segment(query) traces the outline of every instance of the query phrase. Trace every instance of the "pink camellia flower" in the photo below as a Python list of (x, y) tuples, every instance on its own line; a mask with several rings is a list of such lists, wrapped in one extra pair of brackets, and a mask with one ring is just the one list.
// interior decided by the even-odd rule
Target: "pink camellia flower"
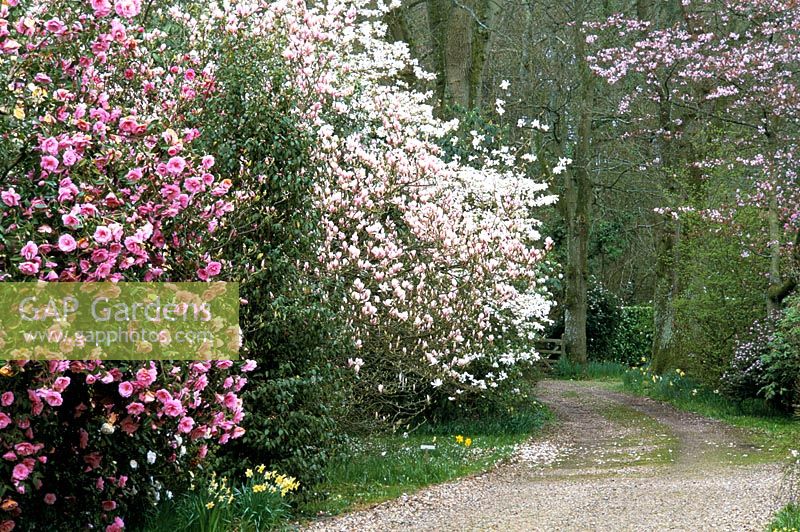
[(45, 24), (45, 28), (49, 31), (57, 34), (62, 33), (65, 29), (65, 25), (60, 20), (56, 19), (49, 19)]
[(19, 264), (19, 271), (25, 275), (36, 275), (39, 271), (39, 263), (35, 262), (27, 261)]
[(16, 455), (13, 451), (9, 451), (5, 453), (2, 456), (3, 459), (9, 461), (17, 461), (18, 457)]
[(91, 0), (90, 3), (96, 17), (104, 17), (110, 14), (112, 8), (111, 4), (109, 0)]
[(176, 175), (181, 174), (186, 167), (186, 162), (184, 158), (180, 156), (175, 156), (170, 158), (166, 166), (166, 171), (171, 174)]
[(173, 399), (164, 402), (164, 413), (171, 417), (176, 417), (181, 415), (185, 412), (183, 406), (180, 401)]
[(132, 415), (139, 415), (144, 412), (145, 408), (143, 404), (139, 402), (133, 402), (127, 406), (127, 412)]
[(201, 268), (196, 271), (197, 276), (200, 280), (204, 281), (208, 280), (209, 276), (205, 268)]
[(41, 163), (41, 168), (46, 171), (51, 172), (55, 171), (58, 167), (59, 163), (58, 159), (50, 155), (42, 156)]
[(206, 169), (210, 169), (215, 164), (215, 160), (214, 156), (210, 155), (206, 155), (202, 157), (201, 162), (202, 166)]
[(56, 379), (52, 387), (55, 391), (59, 392), (63, 392), (69, 385), (71, 381), (70, 377), (61, 376)]
[(120, 428), (127, 434), (132, 434), (136, 432), (139, 428), (139, 424), (134, 421), (134, 419), (127, 415), (120, 424)]
[(18, 463), (13, 469), (12, 473), (12, 477), (14, 480), (21, 481), (25, 480), (30, 475), (31, 469), (27, 467), (24, 463)]
[(63, 403), (63, 399), (60, 393), (52, 390), (45, 389), (41, 391), (41, 395), (45, 401), (49, 405), (54, 407), (59, 406)]
[(84, 456), (83, 458), (84, 462), (88, 465), (93, 469), (97, 468), (100, 466), (102, 459), (102, 455), (98, 452), (95, 451)]
[(0, 46), (0, 50), (5, 53), (10, 54), (14, 54), (18, 51), (21, 46), (19, 42), (14, 39), (5, 39)]
[(132, 18), (138, 15), (141, 10), (141, 0), (115, 0), (114, 8), (118, 16), (125, 18)]
[(131, 396), (134, 391), (134, 387), (129, 381), (124, 381), (119, 384), (118, 389), (120, 396), (126, 398)]
[(34, 446), (28, 442), (22, 442), (15, 445), (14, 448), (15, 452), (20, 456), (28, 456), (34, 454), (35, 450)]
[(184, 188), (189, 192), (193, 194), (197, 193), (202, 191), (203, 185), (202, 181), (198, 178), (194, 177), (190, 177), (184, 180)]
[(5, 407), (9, 406), (13, 403), (15, 398), (13, 392), (9, 391), (3, 393), (0, 397), (0, 405), (4, 406)]
[(124, 521), (119, 517), (115, 517), (114, 522), (106, 527), (105, 532), (122, 532), (125, 526)]
[(105, 500), (107, 501), (102, 501), (101, 505), (103, 510), (108, 512), (111, 511), (115, 510), (117, 506), (116, 502), (112, 500)]
[(38, 247), (33, 241), (28, 241), (25, 246), (24, 245), (20, 252), (20, 255), (27, 260), (31, 260), (35, 258), (38, 254)]
[(254, 370), (257, 366), (257, 364), (255, 360), (248, 359), (242, 367), (241, 370), (243, 372), (249, 372)]
[(70, 167), (74, 165), (78, 161), (80, 157), (76, 151), (72, 149), (69, 149), (64, 152), (62, 159), (64, 165)]
[(44, 152), (51, 155), (57, 155), (59, 151), (59, 143), (57, 139), (53, 137), (49, 137), (42, 141), (40, 148)]
[(70, 228), (75, 229), (79, 227), (81, 222), (79, 218), (71, 213), (62, 215), (62, 221), (64, 225)]
[(235, 409), (238, 405), (238, 398), (235, 393), (229, 392), (224, 397), (223, 403), (225, 407), (231, 410)]
[(206, 272), (210, 277), (217, 276), (221, 272), (222, 266), (220, 262), (216, 261), (210, 261), (205, 268)]
[(76, 241), (70, 234), (65, 234), (60, 236), (58, 240), (58, 247), (62, 252), (67, 253), (74, 251), (76, 248)]
[(130, 181), (136, 181), (140, 180), (143, 176), (143, 169), (138, 167), (130, 170), (129, 171), (126, 176)]
[(12, 187), (4, 191), (0, 191), (0, 198), (3, 202), (5, 204), (10, 207), (18, 206), (21, 196), (17, 193), (13, 187)]
[(141, 387), (146, 387), (153, 383), (156, 379), (156, 369), (154, 368), (146, 369), (148, 368), (140, 368), (136, 374), (137, 382)]
[(164, 389), (160, 389), (155, 392), (156, 399), (157, 398), (160, 402), (165, 403), (172, 399), (172, 395), (166, 390)]
[(94, 238), (98, 243), (103, 244), (107, 243), (113, 240), (113, 235), (110, 229), (106, 226), (101, 225), (96, 228), (94, 234)]
[(44, 497), (44, 502), (49, 505), (53, 505), (56, 502), (57, 498), (55, 494), (51, 493), (47, 493)]
[(2, 412), (0, 412), (0, 429), (4, 429), (12, 423), (12, 421), (10, 417), (6, 414)]
[(186, 416), (181, 418), (178, 425), (178, 430), (183, 433), (190, 433), (194, 425), (194, 420), (190, 417)]

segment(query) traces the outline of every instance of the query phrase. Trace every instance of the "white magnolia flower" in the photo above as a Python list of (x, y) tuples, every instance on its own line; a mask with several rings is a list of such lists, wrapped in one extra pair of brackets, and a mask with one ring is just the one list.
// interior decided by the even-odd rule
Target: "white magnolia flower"
[(443, 382), (440, 378), (438, 378), (431, 382), (431, 386), (432, 386), (435, 388), (442, 386)]
[(101, 433), (106, 435), (113, 434), (115, 430), (115, 427), (111, 424), (107, 422), (103, 423), (100, 429)]
[(501, 90), (508, 90), (508, 89), (510, 86), (510, 82), (507, 80), (502, 80), (502, 81), (499, 86)]
[(130, 464), (131, 469), (137, 469), (138, 467), (138, 463), (136, 460), (132, 460), (131, 459)]
[(148, 451), (147, 456), (147, 460), (148, 464), (154, 464), (156, 460), (156, 453), (152, 451)]

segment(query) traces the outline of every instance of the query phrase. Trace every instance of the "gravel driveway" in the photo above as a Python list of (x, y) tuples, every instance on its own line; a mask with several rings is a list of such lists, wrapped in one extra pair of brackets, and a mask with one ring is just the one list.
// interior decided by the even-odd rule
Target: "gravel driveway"
[(648, 399), (613, 392), (596, 383), (544, 381), (537, 386), (537, 397), (552, 409), (559, 422), (547, 432), (520, 447), (513, 461), (488, 473), (427, 488), (415, 494), (343, 516), (312, 523), (306, 530), (353, 531), (402, 530), (607, 531), (680, 530), (736, 531), (763, 530), (778, 505), (777, 495), (781, 478), (780, 465), (768, 462), (765, 451), (751, 445), (745, 432), (707, 418), (678, 411), (669, 406)]

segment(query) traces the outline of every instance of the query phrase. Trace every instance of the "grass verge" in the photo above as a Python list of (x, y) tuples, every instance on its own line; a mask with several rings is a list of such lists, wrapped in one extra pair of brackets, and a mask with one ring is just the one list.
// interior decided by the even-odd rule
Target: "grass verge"
[(367, 436), (353, 439), (351, 451), (347, 457), (331, 462), (328, 467), (327, 482), (317, 487), (315, 496), (300, 509), (305, 518), (335, 515), (350, 510), (361, 508), (416, 491), (424, 487), (484, 471), (512, 455), (515, 445), (524, 441), (539, 431), (551, 417), (549, 410), (537, 403), (533, 403), (523, 409), (517, 409), (479, 418), (424, 425), (411, 433)]
[(767, 529), (769, 532), (796, 532), (800, 531), (800, 504), (789, 504), (777, 513)]
[(645, 368), (634, 368), (625, 373), (620, 386), (622, 390), (667, 402), (679, 409), (696, 413), (712, 418), (721, 420), (731, 425), (745, 429), (751, 434), (755, 444), (764, 449), (767, 459), (782, 460), (786, 459), (791, 449), (797, 449), (800, 438), (800, 421), (770, 406), (762, 400), (736, 401), (726, 397), (717, 390), (710, 390), (684, 376), (680, 370), (665, 376), (655, 376)]
[(553, 377), (558, 379), (571, 380), (606, 380), (621, 379), (629, 367), (617, 362), (603, 361), (590, 361), (585, 364), (575, 363), (563, 357), (557, 361), (553, 368)]

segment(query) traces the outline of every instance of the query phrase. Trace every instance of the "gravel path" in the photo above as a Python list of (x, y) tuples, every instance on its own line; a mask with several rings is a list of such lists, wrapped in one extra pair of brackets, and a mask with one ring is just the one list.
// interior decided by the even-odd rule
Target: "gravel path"
[(683, 530), (736, 531), (763, 530), (777, 506), (777, 495), (781, 477), (780, 466), (767, 461), (763, 450), (750, 445), (745, 432), (704, 417), (678, 411), (669, 406), (648, 399), (612, 392), (595, 383), (544, 381), (537, 386), (537, 396), (555, 412), (559, 423), (540, 437), (520, 446), (514, 461), (485, 474), (427, 488), (415, 494), (348, 515), (312, 523), (306, 530), (352, 531), (387, 530), (455, 530), (554, 531), (596, 530), (600, 531)]

